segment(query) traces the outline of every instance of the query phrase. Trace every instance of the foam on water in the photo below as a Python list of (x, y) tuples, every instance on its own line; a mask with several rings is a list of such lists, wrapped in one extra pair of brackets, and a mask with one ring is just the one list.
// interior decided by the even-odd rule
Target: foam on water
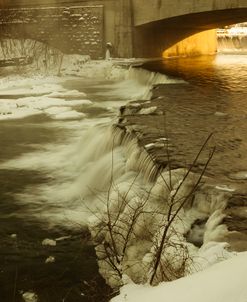
[[(116, 278), (111, 266), (101, 259), (105, 256), (104, 249), (104, 243), (109, 241), (109, 233), (102, 225), (109, 217), (109, 212), (117, 219), (115, 226), (124, 237), (128, 231), (133, 211), (143, 210), (138, 217), (138, 223), (135, 228), (121, 263), (123, 272), (137, 282), (147, 282), (142, 278), (149, 277), (148, 267), (154, 256), (155, 244), (160, 238), (164, 225), (164, 218), (167, 213), (167, 203), (177, 194), (178, 201), (184, 198), (189, 194), (197, 176), (192, 174), (188, 181), (183, 184), (178, 194), (173, 191), (179, 188), (185, 173), (184, 169), (170, 172), (164, 172), (156, 181), (157, 168), (145, 150), (138, 147), (137, 141), (130, 130), (125, 132), (111, 124), (108, 120), (115, 117), (111, 112), (107, 117), (90, 119), (77, 110), (77, 106), (96, 106), (108, 105), (115, 108), (130, 100), (147, 99), (151, 97), (150, 91), (153, 85), (173, 83), (177, 81), (160, 74), (148, 72), (138, 68), (122, 69), (118, 67), (114, 67), (112, 62), (85, 63), (85, 70), (78, 73), (85, 76), (88, 69), (93, 76), (94, 71), (109, 80), (110, 84), (105, 84), (96, 88), (109, 89), (104, 93), (98, 93), (106, 100), (101, 103), (93, 98), (97, 93), (92, 94), (90, 100), (78, 100), (76, 96), (85, 97), (84, 93), (77, 91), (64, 89), (61, 84), (61, 80), (53, 82), (50, 87), (46, 86), (42, 96), (30, 96), (11, 101), (3, 101), (14, 116), (18, 116), (19, 105), (23, 108), (58, 119), (66, 119), (61, 123), (57, 122), (46, 122), (43, 127), (59, 127), (65, 130), (67, 134), (55, 144), (41, 144), (38, 151), (26, 153), (18, 157), (2, 163), (0, 169), (12, 170), (35, 171), (49, 176), (49, 182), (42, 184), (26, 186), (21, 193), (15, 194), (16, 201), (20, 204), (25, 206), (23, 212), (11, 214), (29, 219), (31, 217), (50, 227), (61, 224), (68, 228), (85, 226), (88, 222), (94, 239), (98, 244), (96, 250), (99, 260), (101, 272), (112, 286), (119, 285), (120, 280)], [(193, 244), (201, 231), (196, 229), (189, 233), (197, 220), (206, 219), (207, 223), (202, 231), (200, 244), (206, 243), (226, 231), (218, 228), (223, 218), (221, 211), (224, 207), (226, 198), (222, 192), (213, 194), (214, 198), (208, 198), (202, 189), (196, 196), (193, 204), (185, 209), (174, 223), (174, 233), (170, 233), (171, 243), (180, 242), (188, 247), (191, 254), (195, 254), (197, 249)], [(177, 245), (169, 248), (169, 256), (183, 251), (177, 249)], [(118, 237), (117, 249), (121, 250), (123, 246), (122, 242)], [(81, 119), (74, 121), (66, 121), (67, 117)], [(186, 237), (191, 239), (191, 243), (186, 242)], [(132, 266), (134, 259), (138, 266)], [(38, 84), (34, 91), (41, 89)], [(172, 188), (166, 185), (172, 183)], [(76, 99), (66, 100), (71, 97)]]
[[(124, 80), (110, 85), (107, 87), (112, 87), (112, 96), (132, 100), (146, 100), (150, 99), (151, 95), (152, 95), (151, 88), (156, 85), (161, 84), (171, 84), (175, 83), (184, 82), (182, 80), (174, 79), (162, 74), (155, 72), (151, 72), (138, 67), (130, 67), (127, 73), (125, 73)], [(104, 93), (100, 92), (101, 95), (104, 95)]]
[[(66, 220), (68, 224), (75, 223), (86, 223), (86, 219), (89, 215), (88, 205), (83, 205), (83, 199), (88, 198), (92, 204), (98, 193), (107, 190), (113, 176), (117, 183), (119, 179), (130, 184), (139, 171), (133, 169), (131, 162), (135, 162), (139, 151), (134, 151), (135, 145), (130, 151), (126, 151), (126, 146), (120, 144), (121, 140), (121, 132), (113, 131), (109, 122), (109, 118), (89, 119), (80, 109), (94, 106), (116, 108), (124, 104), (129, 98), (134, 99), (141, 97), (149, 90), (153, 84), (169, 81), (166, 76), (159, 75), (159, 80), (151, 72), (148, 80), (148, 72), (143, 72), (134, 68), (124, 69), (114, 66), (112, 62), (84, 63), (89, 66), (91, 74), (101, 69), (102, 74), (108, 73), (108, 78), (114, 83), (109, 86), (105, 84), (97, 89), (110, 90), (104, 95), (105, 101), (100, 102), (85, 100), (86, 94), (80, 91), (64, 89), (61, 78), (51, 77), (47, 85), (45, 76), (27, 80), (20, 78), (16, 82), (16, 77), (5, 83), (5, 87), (1, 90), (1, 94), (17, 95), (19, 93), (32, 94), (32, 96), (7, 100), (1, 100), (1, 119), (14, 119), (36, 114), (46, 115), (55, 120), (64, 119), (62, 124), (46, 123), (44, 127), (62, 127), (69, 133), (64, 140), (54, 144), (46, 144), (41, 146), (39, 151), (24, 154), (18, 158), (4, 162), (1, 166), (2, 169), (14, 169), (40, 172), (50, 176), (51, 182), (38, 186), (30, 186), (17, 196), (18, 202), (28, 205), (25, 213), (18, 214), (25, 216), (36, 216), (43, 220), (48, 220), (51, 225)], [(74, 123), (65, 121), (67, 119), (80, 119)], [(95, 200), (95, 207), (100, 203)]]
[(246, 30), (244, 35), (237, 35), (239, 34), (231, 35), (220, 35), (218, 38), (218, 51), (222, 53), (235, 53), (242, 54), (240, 53), (246, 54), (247, 50), (247, 32)]

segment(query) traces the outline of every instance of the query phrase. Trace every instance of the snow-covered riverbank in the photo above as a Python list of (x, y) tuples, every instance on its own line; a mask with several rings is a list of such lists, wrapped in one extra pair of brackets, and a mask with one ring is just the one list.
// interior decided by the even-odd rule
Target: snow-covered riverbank
[[(164, 297), (176, 301), (187, 300), (208, 302), (214, 301), (245, 302), (246, 296), (243, 282), (229, 284), (231, 280), (229, 270), (246, 276), (240, 263), (245, 261), (246, 254), (240, 254), (230, 251), (227, 243), (214, 242), (228, 232), (222, 221), (228, 196), (231, 192), (224, 187), (213, 188), (213, 195), (205, 183), (194, 193), (193, 186), (198, 176), (193, 173), (183, 182), (187, 169), (179, 169), (158, 174), (154, 164), (147, 152), (154, 147), (166, 149), (170, 140), (162, 134), (159, 140), (146, 145), (144, 149), (139, 145), (135, 135), (141, 133), (135, 125), (126, 125), (125, 116), (118, 116), (120, 107), (130, 101), (134, 101), (131, 105), (136, 115), (154, 118), (165, 113), (156, 111), (156, 107), (149, 102), (152, 85), (181, 83), (182, 81), (149, 71), (119, 66), (116, 61), (91, 61), (85, 56), (64, 56), (58, 68), (39, 59), (39, 67), (34, 74), (29, 66), (23, 75), (6, 74), (1, 80), (0, 123), (3, 147), (0, 171), (8, 176), (21, 173), (23, 181), (14, 180), (10, 187), (3, 177), (3, 196), (12, 196), (2, 204), (1, 216), (6, 222), (15, 220), (27, 226), (25, 236), (32, 242), (34, 234), (29, 234), (27, 230), (38, 224), (43, 237), (39, 244), (50, 241), (49, 253), (42, 258), (42, 265), (69, 266), (52, 255), (57, 237), (67, 237), (69, 230), (77, 231), (89, 225), (99, 261), (99, 270), (109, 284), (114, 287), (125, 284), (120, 296), (113, 301), (143, 301), (148, 300), (163, 301)], [(168, 247), (164, 249), (162, 265), (170, 264), (169, 270), (175, 268), (175, 274), (169, 277), (174, 280), (179, 267), (178, 277), (189, 275), (185, 278), (152, 288), (145, 285), (134, 285), (133, 282), (148, 284), (152, 271), (152, 264), (169, 212), (173, 213), (189, 193), (192, 198), (179, 213), (171, 228), (166, 242)], [(226, 273), (228, 277), (226, 283), (231, 294), (223, 289), (223, 282), (216, 286), (212, 280), (222, 278)], [(35, 284), (33, 297), (44, 297), (42, 290)], [(11, 225), (11, 234), (17, 234), (17, 238), (22, 238), (23, 234), (18, 234), (18, 226)], [(211, 292), (204, 300), (199, 300), (199, 290)], [(84, 293), (77, 280), (77, 292), (82, 297)], [(155, 284), (163, 280), (163, 276), (161, 268)], [(63, 235), (61, 232), (55, 237), (56, 230), (62, 226)], [(13, 127), (24, 130), (18, 132), (16, 136)], [(197, 287), (198, 291), (190, 291), (189, 287)], [(28, 290), (17, 285), (18, 291)], [(184, 256), (189, 260), (184, 266)], [(12, 142), (12, 148), (4, 150)], [(210, 266), (208, 270), (196, 273)], [(14, 212), (9, 205), (14, 206)]]

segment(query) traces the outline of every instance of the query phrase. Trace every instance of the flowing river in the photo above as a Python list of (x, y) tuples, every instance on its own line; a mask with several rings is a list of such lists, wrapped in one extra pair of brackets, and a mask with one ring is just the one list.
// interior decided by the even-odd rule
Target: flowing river
[[(2, 75), (2, 83), (0, 105), (0, 224), (0, 300), (4, 302), (19, 301), (35, 293), (41, 302), (71, 301), (108, 301), (111, 291), (99, 273), (94, 248), (87, 229), (87, 221), (90, 216), (98, 211), (98, 206), (101, 202), (96, 196), (107, 189), (113, 174), (118, 183), (131, 183), (136, 178), (141, 184), (143, 180), (128, 157), (124, 146), (119, 143), (112, 157), (112, 152), (113, 136), (110, 129), (118, 115), (118, 108), (130, 100), (149, 99), (152, 85), (161, 84), (168, 90), (170, 84), (175, 84), (174, 102), (182, 112), (190, 109), (190, 120), (186, 121), (189, 133), (195, 132), (197, 138), (206, 133), (202, 122), (210, 123), (211, 130), (220, 127), (223, 138), (222, 152), (217, 160), (213, 177), (232, 176), (231, 181), (246, 189), (247, 167), (246, 151), (247, 133), (246, 123), (247, 115), (247, 94), (246, 90), (247, 74), (247, 55), (219, 55), (219, 56), (185, 60), (171, 60), (166, 62), (146, 63), (143, 67), (148, 70), (113, 67), (108, 63), (92, 71), (95, 66), (91, 66), (91, 77), (31, 77)], [(188, 87), (199, 87), (200, 93), (207, 97), (200, 101), (195, 93), (191, 93), (191, 99), (181, 105), (179, 97), (188, 91)], [(176, 107), (172, 115), (176, 123), (183, 123), (176, 114)], [(182, 139), (178, 134), (178, 140), (186, 144), (186, 135)]]

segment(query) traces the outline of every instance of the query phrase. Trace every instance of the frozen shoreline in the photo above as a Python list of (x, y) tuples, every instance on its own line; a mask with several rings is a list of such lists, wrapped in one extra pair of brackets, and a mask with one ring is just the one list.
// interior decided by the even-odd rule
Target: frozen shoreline
[[(29, 94), (33, 92), (36, 96), (21, 98), (14, 101), (10, 100), (1, 100), (0, 112), (2, 116), (2, 120), (12, 117), (14, 119), (37, 114), (45, 114), (55, 119), (72, 119), (79, 120), (85, 118), (83, 112), (79, 112), (73, 109), (74, 108), (92, 105), (92, 101), (83, 99), (87, 97), (80, 92), (75, 90), (64, 90), (61, 84), (62, 78), (58, 77), (43, 78), (39, 77), (32, 82), (32, 77), (21, 82), (19, 86), (14, 77), (11, 81), (7, 80), (5, 87), (0, 92), (2, 95), (9, 94), (15, 95), (22, 94)], [(177, 292), (180, 287), (175, 284), (182, 284), (181, 288), (185, 287), (188, 292), (188, 285), (201, 288), (203, 283), (207, 283), (215, 277), (222, 277), (222, 274), (229, 273), (228, 268), (229, 262), (229, 271), (237, 262), (236, 269), (236, 274), (240, 272), (244, 279), (246, 276), (242, 270), (240, 262), (246, 260), (246, 254), (243, 254), (228, 262), (224, 262), (220, 265), (213, 265), (210, 270), (186, 278), (181, 281), (174, 281), (169, 288), (161, 283), (158, 287), (145, 289), (147, 286), (143, 286), (128, 285), (122, 289), (122, 295), (112, 301), (143, 301), (152, 299), (159, 301), (170, 295), (174, 301), (181, 301)], [(81, 182), (84, 181), (89, 185), (93, 185), (90, 181), (100, 180), (111, 176), (109, 165), (112, 159), (112, 146), (105, 146), (110, 142), (109, 137), (112, 133), (105, 133), (103, 128), (99, 136), (95, 136), (99, 129), (96, 129), (84, 137), (87, 146), (92, 147), (92, 150), (85, 150), (84, 155), (89, 157), (91, 163), (98, 165), (98, 170), (90, 171), (90, 175), (84, 174), (78, 178), (72, 189), (74, 195), (78, 195)], [(112, 62), (88, 62), (82, 65), (82, 70), (76, 71), (77, 63), (74, 64), (68, 63), (69, 68), (68, 73), (69, 77), (76, 75), (82, 77), (93, 77), (97, 75), (101, 78), (126, 80), (126, 74), (129, 72), (120, 68), (113, 68)], [(208, 264), (215, 264), (221, 256), (226, 259), (230, 258), (234, 255), (227, 251), (227, 246), (223, 244), (216, 244), (204, 250), (200, 257), (208, 259)], [(130, 157), (126, 160), (118, 147), (115, 160), (118, 165), (120, 180), (123, 181), (123, 190), (129, 184), (129, 176), (126, 172), (126, 166), (131, 168), (131, 164), (135, 163), (138, 153), (137, 149), (134, 157)], [(52, 149), (48, 145), (47, 153), (39, 154), (33, 154), (33, 164), (33, 169), (47, 168), (47, 157)], [(137, 88), (142, 88), (134, 96), (134, 98), (144, 95), (148, 97), (149, 92), (145, 75), (143, 75), (144, 82)], [(12, 168), (17, 167), (24, 169), (29, 169), (30, 159), (29, 154), (26, 162), (21, 158), (18, 167), (18, 162), (12, 162)], [(211, 292), (217, 297), (227, 297), (222, 286), (218, 288), (214, 287), (210, 288)], [(121, 95), (122, 92), (130, 87), (130, 82), (126, 81), (124, 86), (114, 86), (116, 95)], [(71, 188), (71, 183), (69, 181), (58, 196), (58, 200), (67, 197), (64, 193), (68, 193), (68, 197), (71, 192), (66, 189)], [(57, 169), (62, 163), (51, 158), (51, 164), (50, 169)], [(239, 302), (245, 301), (234, 291), (236, 295), (230, 297), (233, 300), (224, 300), (224, 302), (231, 302), (239, 298)], [(196, 294), (194, 297), (192, 291), (189, 302), (197, 302), (200, 297)], [(154, 113), (156, 109), (151, 109), (139, 113), (143, 115), (148, 115)], [(80, 165), (87, 165), (88, 163), (85, 158), (80, 157)], [(134, 83), (133, 90), (126, 96), (131, 98), (137, 87)], [(240, 288), (234, 283), (236, 291), (241, 291), (244, 284), (240, 283)], [(91, 141), (90, 134), (98, 139), (90, 145)], [(11, 161), (4, 166), (11, 168)], [(100, 162), (95, 162), (91, 159), (99, 158)], [(74, 154), (73, 160), (77, 161), (78, 157)], [(126, 179), (121, 179), (121, 173), (123, 173)], [(72, 154), (65, 152), (63, 155), (67, 156)], [(198, 281), (196, 280), (196, 276), (202, 276)], [(93, 149), (95, 154), (88, 155)], [(100, 151), (104, 150), (103, 155), (101, 158)], [(67, 173), (74, 172), (73, 169), (67, 171)], [(133, 254), (135, 254), (135, 246), (133, 245)], [(211, 300), (205, 300), (205, 302), (212, 302), (213, 297)], [(144, 298), (140, 298), (142, 294), (146, 294)], [(49, 195), (51, 193), (48, 189), (46, 193)], [(45, 84), (48, 78), (49, 84)], [(245, 292), (243, 298), (246, 299)], [(57, 174), (61, 173), (58, 169)], [(98, 187), (102, 190), (104, 187)], [(133, 174), (130, 178), (133, 179)], [(104, 138), (102, 142), (102, 135)]]

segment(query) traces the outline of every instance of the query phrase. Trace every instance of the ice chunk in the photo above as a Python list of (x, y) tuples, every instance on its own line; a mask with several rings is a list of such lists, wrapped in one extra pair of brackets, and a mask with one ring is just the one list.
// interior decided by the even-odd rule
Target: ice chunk
[(216, 189), (228, 192), (234, 192), (235, 190), (235, 189), (230, 187), (226, 185), (219, 185), (215, 187)]
[(218, 111), (213, 114), (216, 116), (222, 117), (228, 115), (226, 113), (220, 112), (218, 112)]
[(150, 149), (154, 147), (155, 146), (154, 143), (150, 143), (145, 145), (145, 149), (149, 150)]
[(26, 302), (38, 302), (38, 297), (35, 293), (30, 291), (31, 292), (26, 292), (22, 294), (23, 300)]
[(86, 96), (86, 94), (82, 92), (80, 92), (77, 90), (68, 90), (70, 91), (58, 92), (53, 92), (48, 95), (49, 97), (56, 98), (82, 98)]
[(46, 264), (50, 263), (54, 263), (55, 261), (55, 257), (53, 256), (49, 256), (45, 261)]
[(236, 180), (247, 180), (247, 171), (240, 171), (238, 172), (229, 174), (229, 178)]
[(157, 107), (155, 106), (147, 108), (145, 108), (141, 109), (138, 113), (144, 115), (148, 115), (154, 113), (157, 109)]
[(52, 239), (47, 238), (42, 241), (42, 245), (47, 246), (56, 246), (56, 241)]
[(52, 115), (52, 118), (58, 120), (65, 120), (69, 119), (70, 120), (83, 118), (87, 115), (81, 112), (78, 112), (74, 110), (69, 110), (71, 111), (62, 112), (55, 115)]
[(69, 236), (64, 236), (56, 238), (56, 241), (61, 241), (66, 240), (71, 238), (71, 235), (67, 235)]

